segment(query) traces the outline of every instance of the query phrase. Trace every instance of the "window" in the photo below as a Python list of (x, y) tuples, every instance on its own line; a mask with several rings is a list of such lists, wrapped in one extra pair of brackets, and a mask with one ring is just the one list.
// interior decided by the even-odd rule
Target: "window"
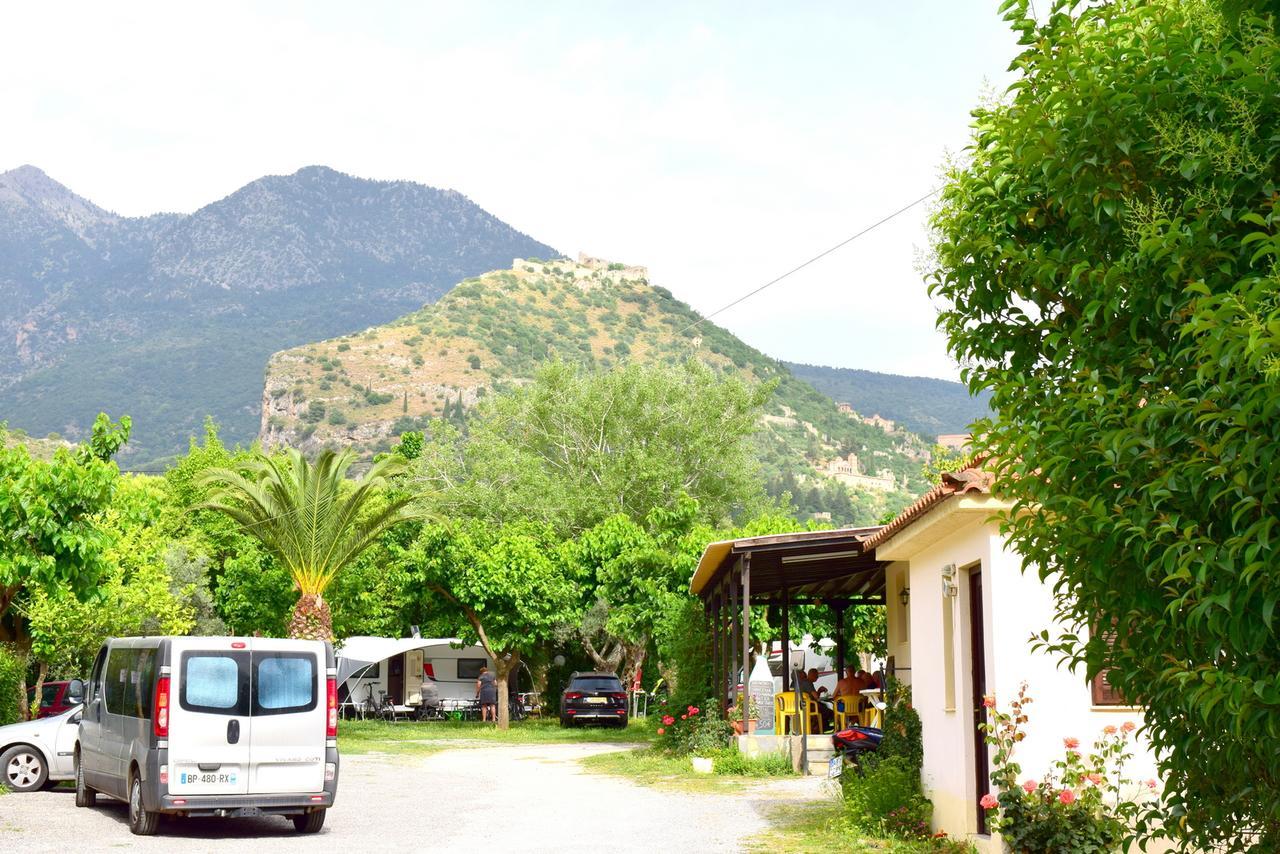
[(570, 689), (580, 691), (622, 692), (623, 688), (619, 679), (611, 677), (581, 677), (573, 680)]
[(248, 680), (247, 653), (219, 652), (185, 652), (182, 657), (182, 667), (180, 693), (181, 708), (191, 711), (217, 714), (248, 715)]
[(129, 683), (131, 649), (116, 648), (111, 650), (108, 656), (103, 680), (105, 695), (104, 701), (107, 713), (120, 715), (125, 713), (125, 701), (127, 688)]
[[(1110, 682), (1108, 677), (1111, 668), (1104, 668), (1091, 679), (1091, 698), (1093, 706), (1132, 706)], [(1094, 630), (1109, 646), (1114, 644), (1117, 634), (1115, 630), (1101, 631), (1100, 627), (1095, 626)]]
[(86, 703), (91, 702), (102, 693), (102, 681), (104, 674), (107, 649), (105, 646), (98, 653), (94, 662), (90, 684), (88, 687), (88, 695), (86, 698)]
[(256, 653), (254, 657), (255, 663), (255, 714), (277, 714), (303, 712), (315, 708), (317, 700), (317, 685), (314, 656), (309, 654), (289, 653)]
[(375, 680), (380, 678), (381, 674), (381, 661), (372, 664), (365, 668), (357, 670), (355, 674), (360, 680)]
[(151, 648), (129, 650), (129, 673), (126, 682), (123, 700), (123, 714), (140, 719), (149, 720), (151, 715), (156, 649)]
[(461, 680), (477, 679), (479, 677), (481, 668), (487, 667), (487, 660), (482, 658), (461, 658), (457, 660), (457, 677)]

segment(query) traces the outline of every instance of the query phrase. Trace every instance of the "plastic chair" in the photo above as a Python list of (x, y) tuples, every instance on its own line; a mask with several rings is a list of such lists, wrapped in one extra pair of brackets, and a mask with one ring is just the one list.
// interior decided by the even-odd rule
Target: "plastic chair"
[(862, 702), (859, 715), (862, 725), (868, 727), (882, 728), (883, 724), (883, 712), (875, 705), (875, 701), (871, 698), (865, 696), (861, 698)]
[[(775, 734), (782, 735), (790, 733), (799, 735), (799, 714), (797, 708), (796, 692), (783, 692), (775, 696)], [(805, 711), (807, 718), (806, 734), (817, 734), (823, 731), (821, 715), (817, 703), (813, 698), (805, 695)]]
[(839, 695), (833, 700), (834, 722), (834, 727), (837, 732), (847, 729), (856, 724), (861, 726), (862, 697), (858, 695)]

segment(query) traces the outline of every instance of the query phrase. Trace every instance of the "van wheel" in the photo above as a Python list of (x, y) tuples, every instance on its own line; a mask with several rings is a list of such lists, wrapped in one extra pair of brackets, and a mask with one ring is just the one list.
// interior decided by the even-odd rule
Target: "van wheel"
[(75, 758), (75, 793), (75, 806), (80, 807), (92, 807), (96, 806), (97, 791), (85, 785), (83, 766), (78, 752)]
[(291, 817), (295, 828), (299, 833), (310, 834), (317, 833), (324, 825), (327, 809), (317, 809), (316, 811), (301, 815), (296, 815)]
[(129, 808), (129, 824), (131, 832), (135, 835), (144, 836), (154, 835), (158, 831), (159, 813), (146, 810), (142, 798), (142, 789), (140, 777), (135, 774), (132, 779), (130, 787)]
[(43, 755), (38, 749), (27, 745), (17, 745), (6, 750), (0, 757), (0, 784), (12, 791), (19, 792), (37, 791), (44, 786), (48, 778), (48, 771)]

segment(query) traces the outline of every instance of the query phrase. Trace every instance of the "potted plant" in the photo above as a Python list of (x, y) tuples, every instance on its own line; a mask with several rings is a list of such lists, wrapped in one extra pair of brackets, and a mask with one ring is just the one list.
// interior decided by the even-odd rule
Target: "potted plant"
[(735, 736), (755, 731), (759, 722), (759, 703), (755, 696), (747, 695), (747, 724), (744, 730), (741, 711), (743, 700), (743, 694), (739, 691), (736, 704), (730, 708), (728, 717)]

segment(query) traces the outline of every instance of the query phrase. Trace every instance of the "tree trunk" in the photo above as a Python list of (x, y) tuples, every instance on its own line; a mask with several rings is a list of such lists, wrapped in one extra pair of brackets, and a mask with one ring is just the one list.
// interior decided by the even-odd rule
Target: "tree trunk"
[[(24, 717), (29, 720), (35, 719), (38, 715), (41, 705), (43, 688), (48, 672), (48, 664), (44, 661), (40, 661), (38, 667), (37, 678), (34, 690), (34, 703), (31, 704)], [(25, 687), (23, 691), (24, 699), (26, 694)]]
[(619, 674), (622, 680), (624, 689), (629, 692), (634, 681), (637, 670), (641, 668), (646, 660), (647, 638), (641, 643), (627, 646), (623, 660), (622, 668)]
[(302, 594), (295, 605), (288, 629), (289, 638), (313, 640), (333, 641), (332, 619), (329, 607), (320, 594)]
[(518, 652), (511, 652), (506, 654), (494, 655), (494, 659), (498, 706), (497, 707), (497, 728), (501, 730), (508, 730), (510, 725), (509, 700), (509, 676), (519, 668), (520, 656)]

